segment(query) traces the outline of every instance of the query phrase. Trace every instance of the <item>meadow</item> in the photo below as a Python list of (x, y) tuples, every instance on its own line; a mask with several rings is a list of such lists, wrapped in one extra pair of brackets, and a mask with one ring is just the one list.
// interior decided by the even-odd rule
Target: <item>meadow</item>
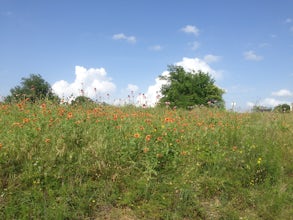
[(57, 105), (46, 101), (32, 104), (25, 101), (14, 104), (0, 104), (0, 219), (186, 219), (293, 219), (293, 113), (238, 113), (209, 108), (197, 108), (188, 111), (179, 109), (157, 108), (116, 107), (92, 104), (78, 105)]

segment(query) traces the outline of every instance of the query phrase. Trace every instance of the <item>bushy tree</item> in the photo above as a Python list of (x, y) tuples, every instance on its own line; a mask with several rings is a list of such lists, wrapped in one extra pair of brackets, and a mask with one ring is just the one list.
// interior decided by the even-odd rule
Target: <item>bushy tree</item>
[(167, 81), (167, 84), (163, 85), (161, 89), (161, 92), (163, 96), (160, 100), (161, 105), (169, 101), (171, 107), (178, 107), (187, 108), (190, 106), (200, 105), (209, 106), (216, 106), (224, 108), (224, 101), (222, 97), (224, 91), (216, 86), (214, 81), (209, 74), (201, 71), (195, 72), (196, 71), (186, 72), (182, 66), (176, 66), (172, 65), (168, 67), (169, 75), (160, 76), (161, 79)]
[(54, 94), (53, 93), (50, 84), (43, 79), (40, 74), (32, 74), (27, 78), (23, 77), (21, 80), (21, 85), (15, 87), (10, 90), (10, 95), (5, 98), (5, 102), (20, 101), (26, 99), (27, 99), (32, 102), (36, 102), (38, 100), (48, 98), (46, 99), (57, 101), (60, 99)]
[(276, 112), (284, 112), (285, 113), (290, 112), (290, 105), (286, 104), (281, 104), (277, 106), (274, 108), (275, 113)]
[(85, 105), (94, 104), (94, 101), (88, 97), (84, 96), (79, 96), (70, 104), (75, 105)]

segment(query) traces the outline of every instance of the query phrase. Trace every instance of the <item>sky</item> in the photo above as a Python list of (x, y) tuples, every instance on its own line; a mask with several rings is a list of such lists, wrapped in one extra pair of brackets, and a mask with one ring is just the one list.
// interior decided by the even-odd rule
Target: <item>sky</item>
[(6, 0), (0, 0), (0, 96), (3, 97), (10, 94), (10, 89), (20, 84), (22, 77), (27, 77), (31, 74), (40, 74), (52, 87), (55, 93), (66, 99), (72, 96), (85, 95), (97, 100), (118, 104), (130, 102), (152, 106), (160, 96), (160, 86), (164, 83), (158, 79), (158, 75), (167, 74), (168, 65), (181, 65), (187, 70), (208, 72), (215, 80), (215, 84), (225, 91), (224, 98), (227, 109), (234, 108), (241, 111), (249, 110), (254, 105), (261, 105), (271, 107), (280, 104), (293, 102), (293, 0), (126, 0)]

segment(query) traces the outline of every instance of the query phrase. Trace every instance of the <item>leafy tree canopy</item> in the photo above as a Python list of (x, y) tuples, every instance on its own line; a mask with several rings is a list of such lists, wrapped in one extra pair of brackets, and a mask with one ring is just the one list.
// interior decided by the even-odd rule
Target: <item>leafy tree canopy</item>
[(186, 72), (182, 66), (176, 66), (172, 65), (168, 67), (169, 74), (165, 76), (161, 75), (160, 79), (168, 81), (163, 87), (162, 85), (161, 92), (163, 96), (160, 101), (161, 105), (167, 102), (170, 103), (170, 107), (178, 107), (187, 108), (190, 106), (198, 105), (211, 106), (216, 106), (224, 108), (224, 101), (222, 97), (224, 91), (213, 84), (215, 82), (208, 73), (205, 73), (201, 71), (195, 72), (196, 71)]
[(93, 100), (85, 96), (79, 96), (70, 104), (75, 105), (84, 105), (93, 104), (94, 102)]
[(20, 101), (26, 99), (27, 99), (32, 102), (36, 102), (37, 100), (44, 99), (46, 98), (50, 100), (54, 100), (58, 101), (60, 99), (55, 95), (53, 93), (50, 84), (43, 79), (40, 74), (32, 74), (27, 78), (23, 77), (21, 80), (21, 84), (20, 85), (15, 87), (10, 90), (11, 95), (7, 96), (5, 99), (6, 102)]
[(286, 104), (281, 104), (277, 106), (274, 108), (275, 113), (276, 112), (284, 112), (285, 113), (290, 112), (290, 105)]

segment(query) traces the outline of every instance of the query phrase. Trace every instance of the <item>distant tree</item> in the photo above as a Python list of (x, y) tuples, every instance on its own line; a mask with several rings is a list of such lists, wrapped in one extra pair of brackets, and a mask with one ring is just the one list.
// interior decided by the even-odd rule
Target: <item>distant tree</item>
[(176, 106), (177, 107), (187, 108), (190, 106), (198, 105), (211, 106), (216, 106), (224, 109), (224, 101), (222, 97), (224, 91), (216, 86), (214, 83), (215, 82), (208, 73), (205, 73), (201, 71), (195, 72), (196, 71), (186, 72), (182, 66), (176, 66), (172, 65), (168, 67), (169, 74), (165, 76), (160, 75), (160, 79), (167, 81), (167, 84), (163, 85), (161, 89), (161, 92), (163, 96), (160, 100), (160, 104), (168, 103), (172, 107)]
[(286, 104), (282, 104), (277, 106), (274, 108), (275, 113), (276, 112), (281, 112), (285, 113), (290, 112), (290, 105)]
[(252, 112), (271, 112), (272, 110), (272, 108), (270, 107), (256, 105), (254, 107), (253, 105)]
[(32, 74), (27, 78), (23, 77), (21, 80), (21, 85), (15, 87), (10, 90), (10, 95), (6, 97), (5, 98), (5, 102), (9, 102), (18, 101), (25, 99), (27, 99), (31, 102), (35, 102), (38, 100), (43, 99), (47, 99), (57, 101), (59, 101), (59, 98), (54, 94), (53, 93), (50, 84), (43, 79), (40, 74)]
[(73, 105), (82, 105), (93, 104), (94, 102), (93, 100), (85, 96), (79, 96), (76, 98), (70, 103)]

